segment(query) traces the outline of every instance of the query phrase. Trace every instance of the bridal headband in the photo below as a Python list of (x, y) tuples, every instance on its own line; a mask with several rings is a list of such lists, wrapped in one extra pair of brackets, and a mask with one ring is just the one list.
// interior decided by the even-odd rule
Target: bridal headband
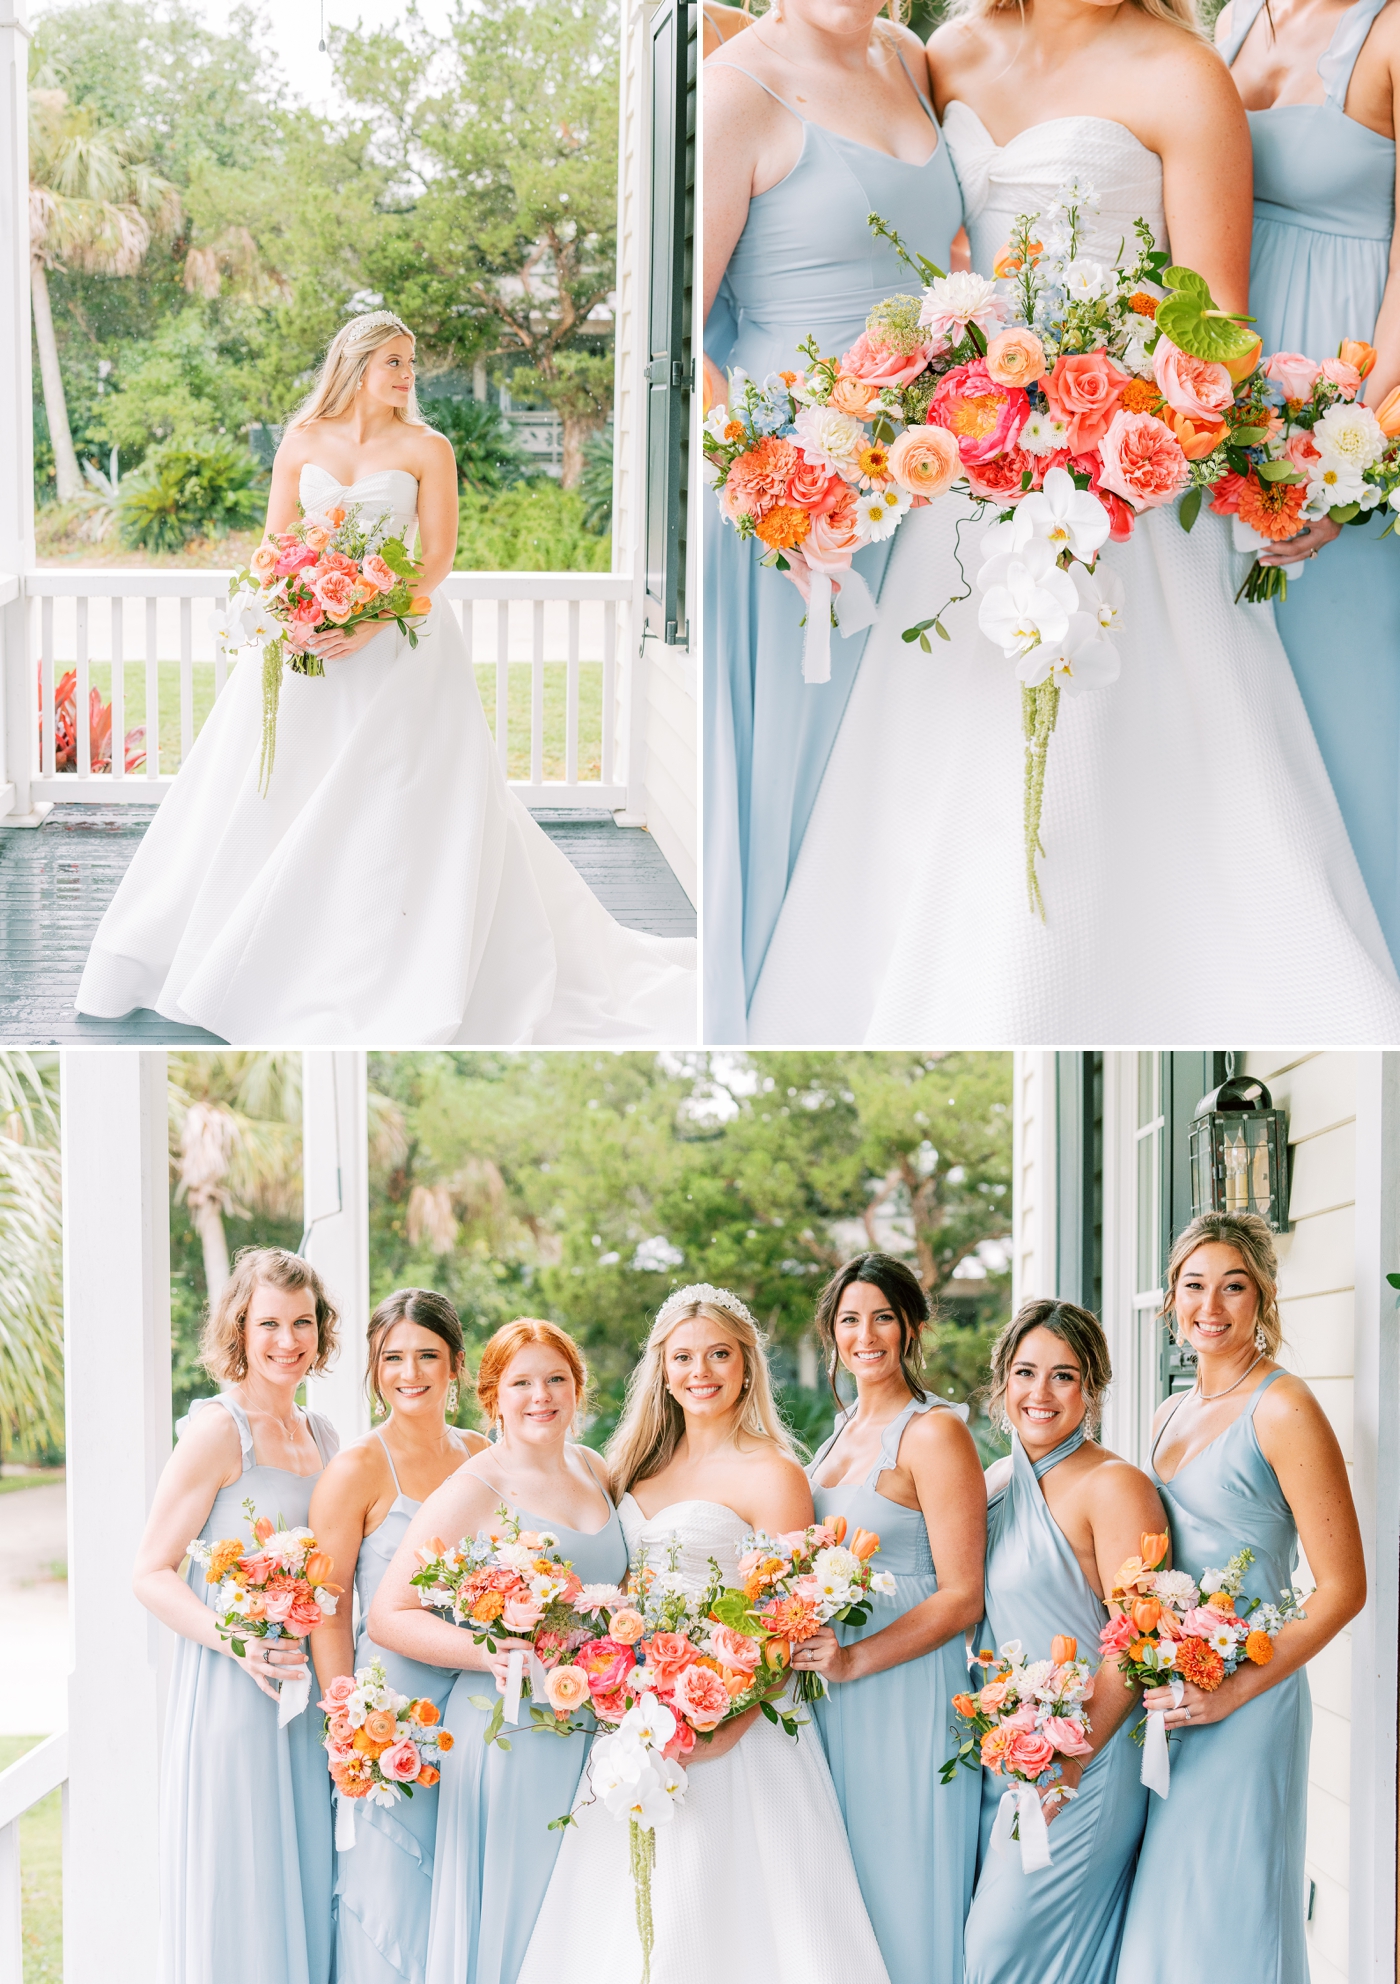
[(730, 1290), (703, 1283), (690, 1285), (671, 1292), (661, 1306), (657, 1315), (658, 1323), (677, 1308), (696, 1303), (712, 1306), (728, 1313), (746, 1322), (755, 1332), (759, 1332), (759, 1326), (744, 1302)]
[(346, 344), (355, 344), (380, 328), (392, 325), (400, 332), (411, 337), (412, 333), (393, 312), (381, 310), (364, 314), (350, 320), (346, 328)]

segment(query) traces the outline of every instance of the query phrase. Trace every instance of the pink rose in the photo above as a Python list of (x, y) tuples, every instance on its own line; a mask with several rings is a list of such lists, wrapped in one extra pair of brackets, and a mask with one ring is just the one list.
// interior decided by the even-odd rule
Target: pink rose
[(1061, 356), (1042, 385), (1051, 411), (1067, 424), (1067, 442), (1073, 454), (1090, 450), (1100, 441), (1116, 411), (1118, 402), (1130, 379), (1101, 349), (1085, 354)]
[(1307, 473), (1312, 463), (1322, 459), (1309, 430), (1299, 430), (1290, 436), (1285, 444), (1284, 452), (1288, 460), (1303, 473)]
[(326, 616), (334, 621), (347, 619), (353, 609), (353, 582), (344, 572), (330, 571), (316, 578), (314, 585), (314, 594)]
[(945, 340), (937, 340), (920, 346), (907, 356), (891, 350), (864, 331), (840, 360), (840, 371), (878, 389), (903, 387), (919, 376), (937, 350), (947, 348)]
[(348, 1699), (355, 1689), (356, 1683), (353, 1675), (339, 1675), (327, 1686), (323, 1699), (318, 1703), (318, 1707), (328, 1714), (334, 1714)]
[(984, 362), (980, 359), (951, 368), (943, 377), (927, 410), (926, 423), (946, 428), (956, 439), (963, 464), (987, 463), (1015, 444), (1030, 407), (1025, 391), (1003, 386), (994, 381)]
[(341, 1712), (331, 1715), (328, 1725), (328, 1737), (339, 1743), (348, 1743), (353, 1739), (354, 1730), (347, 1714)]
[(979, 1692), (977, 1698), (980, 1708), (989, 1714), (996, 1714), (1001, 1708), (1010, 1690), (1010, 1683), (1003, 1681), (997, 1681), (986, 1684)]
[(1034, 1729), (1036, 1725), (1036, 1709), (1034, 1703), (1025, 1703), (1010, 1715), (1003, 1719), (1001, 1726), (1009, 1732), (1022, 1732)]
[(1233, 402), (1234, 386), (1225, 365), (1202, 360), (1184, 352), (1162, 335), (1153, 354), (1154, 376), (1158, 387), (1170, 406), (1195, 421), (1215, 425)]
[(1361, 375), (1356, 367), (1340, 358), (1330, 358), (1322, 361), (1320, 369), (1322, 377), (1337, 385), (1346, 399), (1353, 399), (1361, 386)]
[(576, 1663), (588, 1677), (590, 1691), (597, 1697), (607, 1696), (620, 1688), (627, 1673), (634, 1663), (630, 1647), (605, 1637), (586, 1642), (577, 1652)]
[(322, 618), (322, 608), (314, 594), (295, 600), (291, 609), (291, 618), (294, 623), (309, 628), (316, 626)]
[(250, 1582), (254, 1584), (263, 1584), (277, 1573), (279, 1566), (275, 1557), (258, 1553), (245, 1556), (241, 1561)]
[(843, 493), (829, 510), (813, 518), (811, 529), (801, 548), (806, 561), (820, 569), (833, 570), (848, 566), (852, 556), (862, 545), (854, 491), (845, 486)]
[(1299, 353), (1280, 352), (1270, 356), (1263, 366), (1264, 376), (1279, 387), (1287, 400), (1304, 401), (1311, 396), (1312, 388), (1322, 369), (1316, 362)]
[(945, 492), (963, 469), (955, 437), (943, 426), (908, 427), (896, 438), (889, 451), (889, 469), (896, 483), (913, 495), (930, 499)]
[(1107, 1657), (1112, 1654), (1120, 1654), (1140, 1636), (1130, 1616), (1124, 1612), (1113, 1616), (1100, 1632), (1099, 1649), (1101, 1656)]
[(528, 1635), (542, 1616), (544, 1606), (529, 1595), (511, 1597), (503, 1604), (502, 1621), (505, 1628), (515, 1634)]
[(303, 1637), (322, 1623), (322, 1608), (304, 1588), (298, 1588), (294, 1592), (283, 1622), (289, 1633), (296, 1637)]
[(1186, 1636), (1208, 1639), (1224, 1625), (1236, 1626), (1239, 1622), (1236, 1616), (1223, 1614), (1211, 1607), (1202, 1605), (1194, 1608), (1184, 1614), (1181, 1623)]
[(1122, 496), (1137, 511), (1169, 503), (1189, 481), (1189, 467), (1181, 445), (1164, 422), (1147, 413), (1131, 414), (1117, 411), (1099, 445), (1102, 467), (1100, 478), (1103, 487)]
[(1006, 1762), (1009, 1770), (1030, 1780), (1038, 1778), (1054, 1761), (1055, 1751), (1053, 1744), (1040, 1730), (1018, 1731), (1012, 1735), (1007, 1747)]
[(730, 1698), (724, 1683), (713, 1669), (697, 1663), (686, 1667), (676, 1681), (672, 1700), (674, 1709), (697, 1730), (703, 1731), (716, 1728), (727, 1712)]
[(411, 1783), (417, 1778), (422, 1765), (422, 1757), (417, 1745), (405, 1738), (382, 1752), (377, 1760), (381, 1774), (392, 1782)]
[(1082, 1756), (1091, 1754), (1091, 1747), (1076, 1724), (1066, 1717), (1049, 1717), (1042, 1726), (1043, 1733), (1059, 1755)]
[(760, 1643), (756, 1639), (725, 1626), (716, 1626), (710, 1634), (710, 1651), (725, 1667), (752, 1674), (757, 1668), (761, 1655)]
[(378, 553), (371, 553), (364, 558), (362, 566), (363, 576), (381, 593), (389, 593), (397, 582), (397, 576)]

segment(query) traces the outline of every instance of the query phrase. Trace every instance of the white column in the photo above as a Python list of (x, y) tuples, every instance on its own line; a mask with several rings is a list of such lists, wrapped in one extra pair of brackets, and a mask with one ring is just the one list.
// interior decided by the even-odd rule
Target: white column
[[(34, 526), (28, 193), (27, 76), (29, 39), (24, 0), (0, 0), (0, 580), (32, 572), (35, 563)], [(0, 815), (9, 825), (37, 823), (51, 808), (34, 809), (29, 788), (33, 750), (27, 602), (22, 589), (0, 606)]]
[(1394, 1984), (1396, 1973), (1396, 1795), (1397, 1533), (1400, 1529), (1400, 1461), (1394, 1432), (1400, 1417), (1400, 1299), (1384, 1277), (1400, 1268), (1400, 1054), (1375, 1052), (1357, 1055), (1356, 1182), (1356, 1265), (1354, 1301), (1353, 1486), (1365, 1549), (1370, 1601), (1351, 1627), (1349, 1975), (1354, 1984)]
[(166, 1053), (91, 1049), (62, 1055), (62, 1114), (69, 1592), (72, 1669), (69, 1680), (70, 1769), (64, 1827), (63, 1935), (65, 1976), (78, 1984), (136, 1984), (149, 1978), (158, 1905), (158, 1758), (167, 1654), (164, 1631), (130, 1592), (129, 1569), (172, 1440)]
[(1013, 1056), (1013, 1117), (1012, 1294), (1013, 1310), (1028, 1300), (1056, 1294), (1057, 1247), (1056, 1242), (1056, 1065), (1054, 1052), (1020, 1051)]
[(333, 1420), (343, 1445), (370, 1429), (370, 1411), (364, 1385), (366, 1366), (365, 1343), (369, 1314), (368, 1154), (366, 1054), (362, 1051), (312, 1051), (303, 1054), (303, 1164), (304, 1222), (308, 1232), (303, 1251), (325, 1281), (330, 1297), (340, 1313), (340, 1352), (329, 1371), (307, 1382), (307, 1403)]

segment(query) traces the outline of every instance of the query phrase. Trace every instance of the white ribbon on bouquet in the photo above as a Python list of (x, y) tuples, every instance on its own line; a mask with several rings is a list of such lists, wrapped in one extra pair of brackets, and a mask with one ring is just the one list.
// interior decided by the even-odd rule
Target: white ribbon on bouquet
[(308, 1707), (311, 1683), (309, 1676), (283, 1680), (279, 1686), (278, 1728), (284, 1728)]
[(542, 1664), (532, 1649), (512, 1649), (508, 1658), (503, 1717), (505, 1722), (518, 1726), (527, 1662), (532, 1694), (537, 1702), (544, 1703), (546, 1674)]
[[(1165, 1799), (1170, 1793), (1170, 1764), (1164, 1711), (1150, 1711), (1147, 1717), (1140, 1780), (1144, 1785)], [(1173, 1673), (1169, 1681), (1174, 1708), (1180, 1708), (1184, 1688), (1181, 1676)]]
[(355, 1803), (337, 1792), (335, 1796), (335, 1814), (334, 1845), (338, 1852), (352, 1850), (356, 1844)]
[(992, 1848), (1005, 1856), (1011, 1855), (1019, 1843), (1023, 1873), (1028, 1874), (1052, 1865), (1047, 1827), (1041, 1803), (1041, 1793), (1031, 1785), (1017, 1783), (1003, 1793), (991, 1836)]
[(863, 577), (850, 566), (818, 566), (799, 549), (784, 553), (789, 562), (788, 576), (798, 588), (808, 605), (803, 660), (803, 681), (812, 686), (830, 681), (831, 622), (834, 605), (838, 629), (845, 638), (876, 624), (878, 609)]

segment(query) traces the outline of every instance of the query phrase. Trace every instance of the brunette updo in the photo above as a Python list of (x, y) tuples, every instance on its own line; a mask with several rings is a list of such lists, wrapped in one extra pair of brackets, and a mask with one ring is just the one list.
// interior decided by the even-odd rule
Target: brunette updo
[(998, 1335), (992, 1350), (988, 1416), (1005, 1431), (1010, 1429), (1004, 1401), (1010, 1372), (1022, 1340), (1034, 1330), (1041, 1327), (1064, 1342), (1078, 1363), (1082, 1390), (1086, 1403), (1085, 1425), (1089, 1433), (1097, 1433), (1112, 1372), (1109, 1344), (1098, 1318), (1078, 1305), (1049, 1298), (1025, 1301)]
[(482, 1352), (476, 1386), (476, 1395), (481, 1410), (488, 1422), (495, 1423), (498, 1417), (499, 1385), (511, 1361), (520, 1350), (532, 1343), (547, 1345), (566, 1362), (574, 1379), (579, 1407), (583, 1406), (587, 1385), (587, 1371), (583, 1357), (576, 1343), (558, 1324), (546, 1319), (518, 1318), (500, 1327), (488, 1341)]
[(408, 1288), (395, 1291), (376, 1307), (371, 1317), (367, 1334), (366, 1388), (372, 1406), (384, 1411), (385, 1407), (378, 1383), (378, 1366), (386, 1338), (399, 1321), (410, 1322), (436, 1335), (449, 1350), (451, 1374), (455, 1377), (461, 1375), (464, 1358), (464, 1338), (459, 1316), (451, 1303), (436, 1291)]

